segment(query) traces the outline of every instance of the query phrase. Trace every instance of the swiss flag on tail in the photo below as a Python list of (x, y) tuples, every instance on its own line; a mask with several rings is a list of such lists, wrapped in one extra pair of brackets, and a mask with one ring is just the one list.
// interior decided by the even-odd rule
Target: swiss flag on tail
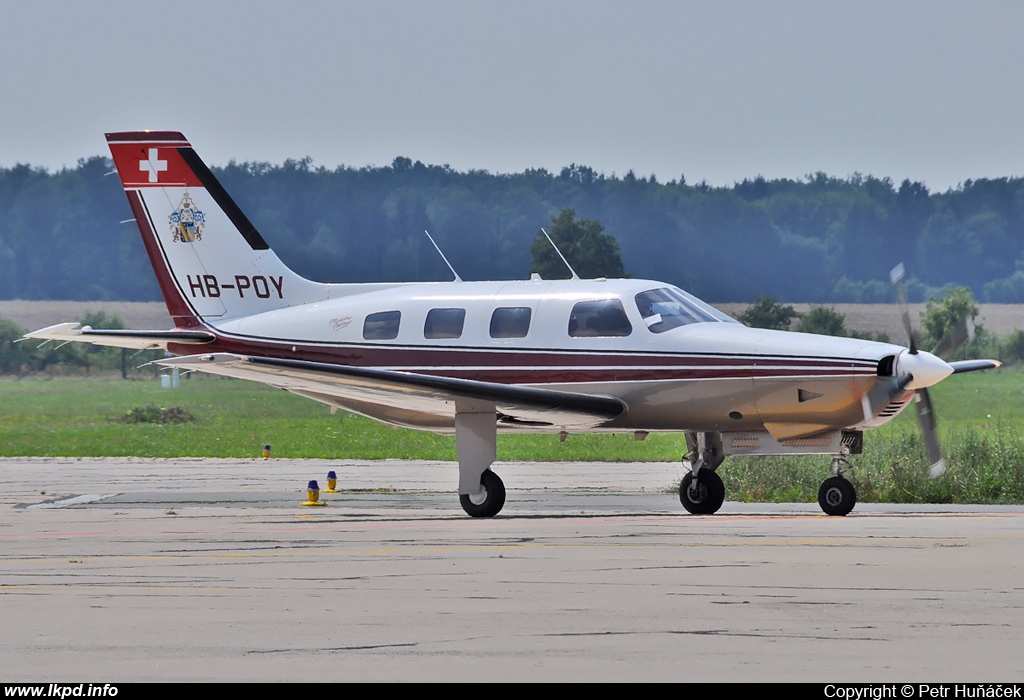
[(106, 137), (116, 167), (125, 189), (148, 187), (201, 187), (200, 180), (186, 163), (177, 149), (192, 148), (182, 134), (175, 132), (142, 131), (135, 132), (107, 133)]

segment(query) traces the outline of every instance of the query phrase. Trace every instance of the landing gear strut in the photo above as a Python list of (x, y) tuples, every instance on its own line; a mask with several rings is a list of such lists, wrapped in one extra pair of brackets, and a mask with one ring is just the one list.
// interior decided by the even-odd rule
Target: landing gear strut
[(460, 399), (456, 403), (455, 427), (459, 466), (459, 485), (460, 503), (467, 514), (474, 517), (493, 517), (503, 508), (506, 496), (504, 483), (489, 467), (496, 459), (497, 417), (494, 404)]
[(846, 459), (848, 451), (841, 455), (833, 457), (833, 464), (832, 468), (835, 475), (825, 480), (819, 489), (818, 496), (818, 503), (825, 514), (833, 516), (844, 516), (851, 512), (857, 501), (856, 489), (850, 481), (845, 478), (844, 473), (853, 468)]
[(679, 496), (681, 504), (690, 514), (712, 514), (718, 511), (724, 502), (725, 494), (724, 484), (715, 471), (724, 460), (721, 436), (716, 433), (687, 433), (686, 438), (689, 451), (683, 459), (684, 465), (689, 463), (691, 470), (683, 478), (680, 485)]

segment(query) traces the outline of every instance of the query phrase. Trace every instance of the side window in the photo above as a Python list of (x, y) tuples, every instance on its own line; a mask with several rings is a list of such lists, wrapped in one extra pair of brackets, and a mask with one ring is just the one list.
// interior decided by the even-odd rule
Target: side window
[(528, 334), (531, 318), (531, 309), (527, 307), (502, 307), (494, 310), (490, 324), (490, 337), (495, 338), (522, 338)]
[(363, 338), (367, 340), (385, 340), (394, 339), (398, 336), (401, 313), (400, 311), (389, 311), (371, 314), (366, 317), (363, 328)]
[(617, 299), (608, 299), (582, 302), (578, 303), (573, 307), (568, 324), (568, 334), (572, 337), (622, 337), (630, 335), (632, 331), (632, 327), (627, 317), (621, 302)]
[(459, 308), (438, 308), (430, 310), (427, 314), (424, 326), (424, 336), (428, 339), (453, 339), (460, 338), (463, 332), (466, 310)]

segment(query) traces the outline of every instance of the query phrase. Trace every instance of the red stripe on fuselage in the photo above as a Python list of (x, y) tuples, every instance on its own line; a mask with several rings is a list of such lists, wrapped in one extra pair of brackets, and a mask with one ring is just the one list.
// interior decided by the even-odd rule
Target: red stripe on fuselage
[[(318, 346), (284, 341), (269, 343), (222, 336), (215, 328), (207, 327), (219, 337), (215, 343), (203, 346), (203, 354), (221, 352), (362, 367), (371, 367), (508, 384), (533, 384), (795, 377), (875, 376), (875, 364), (869, 361), (846, 359), (687, 355), (652, 355), (643, 353), (565, 352), (472, 348), (421, 348), (374, 346)], [(195, 346), (171, 345), (171, 351), (181, 354), (196, 354)]]
[(840, 368), (858, 373), (876, 370), (877, 361), (868, 359), (828, 357), (801, 357), (774, 355), (648, 352), (644, 351), (560, 348), (453, 346), (418, 346), (387, 344), (324, 343), (302, 339), (290, 339), (230, 334), (212, 326), (208, 329), (217, 335), (222, 351), (294, 358), (293, 345), (301, 353), (326, 358), (313, 361), (363, 366), (455, 366), (548, 365), (601, 366), (631, 364), (647, 367), (674, 366), (682, 363), (694, 366), (751, 366), (796, 365), (813, 369), (829, 369)]

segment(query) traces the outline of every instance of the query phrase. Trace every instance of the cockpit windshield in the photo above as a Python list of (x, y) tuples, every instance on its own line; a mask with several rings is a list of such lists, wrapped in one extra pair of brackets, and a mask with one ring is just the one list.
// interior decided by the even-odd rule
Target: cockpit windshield
[(640, 293), (635, 296), (636, 305), (649, 330), (655, 333), (661, 333), (683, 325), (710, 322), (736, 322), (735, 320), (693, 296), (675, 287), (666, 287)]

